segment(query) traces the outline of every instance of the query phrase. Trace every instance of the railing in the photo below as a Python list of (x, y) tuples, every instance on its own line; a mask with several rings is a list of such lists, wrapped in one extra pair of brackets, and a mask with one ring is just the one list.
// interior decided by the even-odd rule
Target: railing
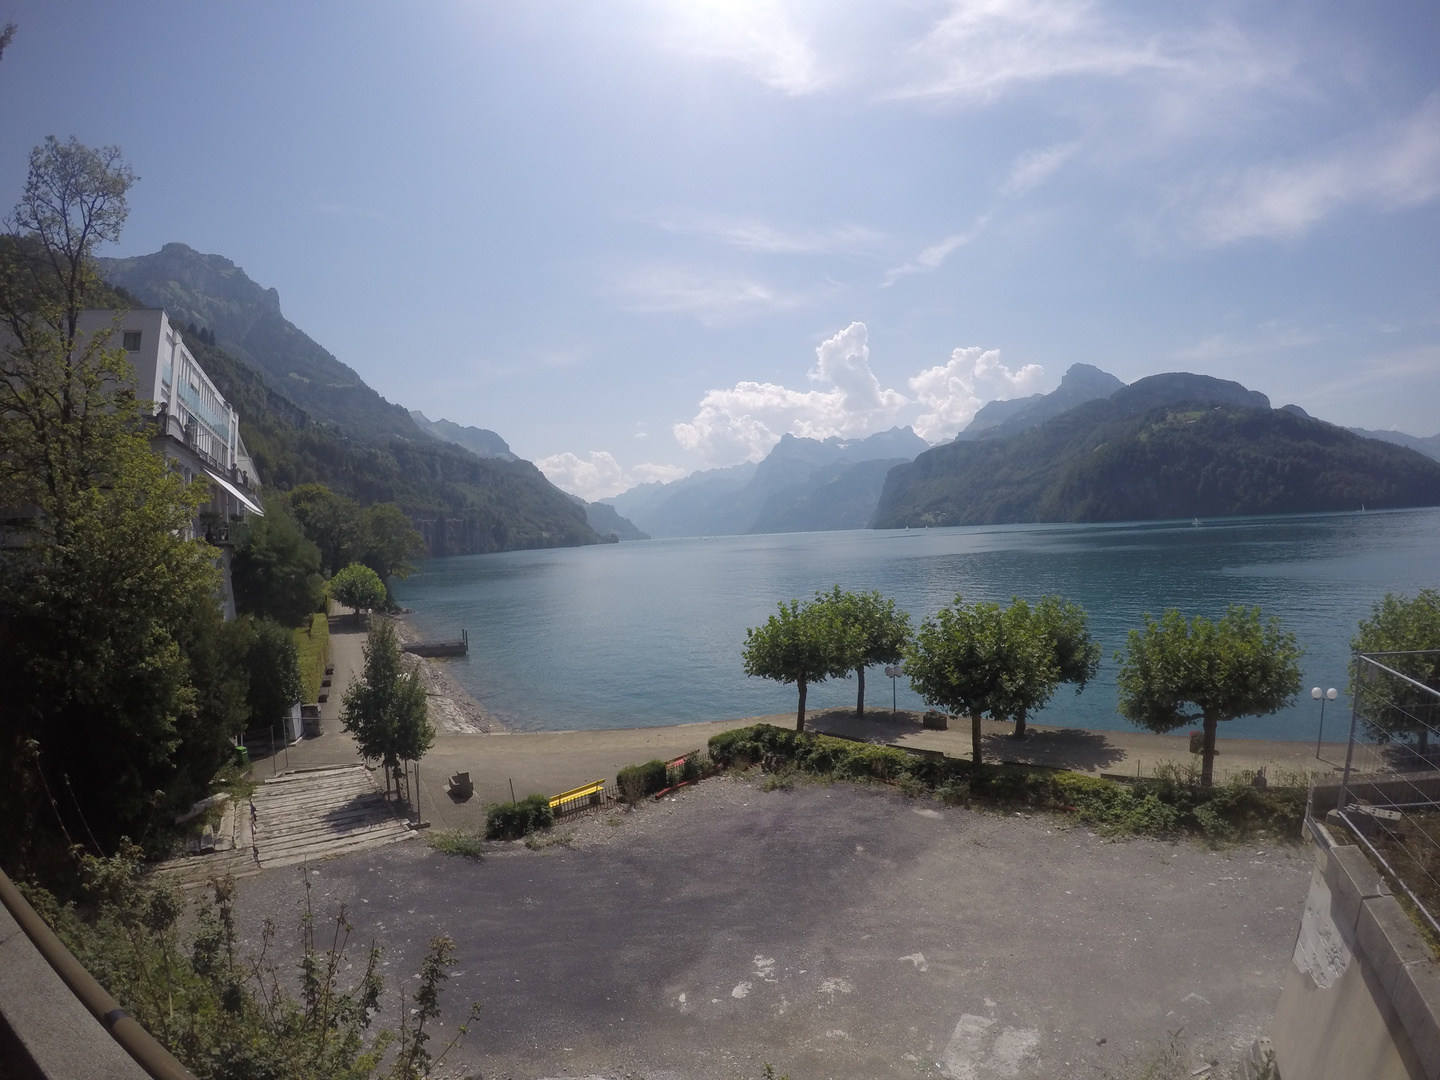
[(1436, 934), (1440, 936), (1440, 691), (1415, 675), (1433, 679), (1440, 662), (1440, 650), (1356, 653), (1352, 667), (1353, 707), (1344, 770), (1338, 785), (1316, 785), (1311, 792), (1311, 813), (1318, 816), (1333, 808), (1335, 817), (1346, 827), (1399, 894), (1405, 895)]
[(149, 1076), (158, 1080), (194, 1080), (193, 1074), (182, 1065), (109, 994), (79, 962), (26, 900), (4, 872), (0, 869), (0, 900), (41, 955), (75, 996), (115, 1040)]

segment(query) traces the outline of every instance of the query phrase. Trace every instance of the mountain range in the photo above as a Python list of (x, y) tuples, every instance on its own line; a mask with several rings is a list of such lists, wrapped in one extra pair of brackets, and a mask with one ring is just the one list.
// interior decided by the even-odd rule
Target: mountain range
[(832, 530), (865, 528), (889, 470), (928, 448), (929, 444), (907, 427), (891, 429), (862, 439), (843, 440), (836, 437), (820, 440), (784, 435), (761, 462), (702, 472), (667, 484), (646, 484), (601, 502), (609, 504), (652, 536), (665, 537)]
[(166, 309), (175, 325), (186, 330), (186, 345), (241, 415), (244, 436), (265, 485), (282, 491), (309, 482), (323, 483), (366, 504), (394, 501), (424, 535), (430, 554), (437, 555), (600, 543), (616, 531), (592, 528), (586, 508), (552, 485), (532, 463), (518, 459), (496, 433), (443, 420), (433, 422), (385, 400), (349, 368), (283, 316), (278, 292), (255, 283), (232, 261), (173, 242), (152, 255), (98, 261), (105, 280), (135, 302)]
[(1272, 410), (1266, 396), (1237, 384), (1184, 372), (1147, 377), (1008, 435), (956, 441), (927, 451), (889, 473), (870, 526), (877, 528), (1053, 521), (1114, 521), (1440, 505), (1440, 464), (1411, 449), (1371, 439), (1313, 418), (1294, 405)]

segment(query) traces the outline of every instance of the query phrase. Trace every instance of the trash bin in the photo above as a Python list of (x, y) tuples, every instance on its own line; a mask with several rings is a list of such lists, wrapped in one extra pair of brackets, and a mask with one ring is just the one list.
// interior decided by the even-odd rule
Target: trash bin
[(235, 759), (237, 766), (243, 769), (248, 769), (250, 766), (250, 758), (248, 748), (242, 744), (235, 747)]

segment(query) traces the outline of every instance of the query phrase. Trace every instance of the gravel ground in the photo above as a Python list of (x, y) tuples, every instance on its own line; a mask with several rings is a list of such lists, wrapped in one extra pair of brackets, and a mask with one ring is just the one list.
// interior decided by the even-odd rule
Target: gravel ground
[[(884, 788), (812, 784), (768, 792), (749, 780), (720, 777), (633, 812), (604, 812), (556, 829), (547, 846), (491, 845), (481, 860), (446, 856), (414, 841), (311, 865), (314, 900), (322, 912), (347, 904), (360, 941), (379, 940), (392, 985), (412, 978), (431, 935), (455, 938), (457, 966), (443, 996), (451, 1024), (436, 1033), (442, 1044), (468, 1001), (480, 1000), (484, 1011), (454, 1062), (492, 1077), (756, 1078), (767, 1061), (794, 1078), (941, 1075), (957, 1079), (1120, 1076), (1180, 1029), (1191, 1069), (1215, 1059), (1226, 1067), (1266, 1028), (1281, 986), (1309, 879), (1310, 861), (1300, 846), (1212, 852), (1187, 842), (1109, 841), (1048, 815), (1004, 816), (911, 800)], [(239, 883), (239, 923), (251, 944), (268, 914), (286, 931), (298, 921), (303, 871), (281, 870)]]

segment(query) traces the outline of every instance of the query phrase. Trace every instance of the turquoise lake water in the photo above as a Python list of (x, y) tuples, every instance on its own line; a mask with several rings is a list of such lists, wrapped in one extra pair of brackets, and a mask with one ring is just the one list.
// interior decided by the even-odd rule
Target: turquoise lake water
[[(1035, 722), (1100, 729), (1128, 729), (1116, 710), (1114, 652), (1145, 613), (1170, 607), (1217, 617), (1229, 603), (1257, 604), (1280, 619), (1304, 646), (1304, 690), (1295, 707), (1269, 717), (1236, 720), (1222, 733), (1232, 737), (1314, 739), (1320, 714), (1309, 688), (1337, 686), (1342, 697), (1325, 710), (1326, 737), (1342, 738), (1350, 713), (1344, 697), (1348, 644), (1358, 621), (1385, 592), (1440, 587), (1440, 508), (1415, 511), (1316, 515), (1103, 525), (1037, 525), (770, 535), (670, 540), (429, 560), (395, 590), (419, 632), (440, 638), (469, 630), (470, 657), (446, 662), (450, 673), (511, 730), (563, 730), (665, 725), (795, 710), (795, 689), (744, 676), (740, 656), (746, 629), (764, 622), (779, 599), (808, 598), (819, 588), (878, 589), (919, 620), (955, 598), (999, 600), (1057, 593), (1084, 606), (1107, 658), (1099, 676), (1082, 694), (1063, 687)], [(812, 686), (807, 703), (814, 709), (854, 703), (854, 678)], [(867, 707), (890, 707), (892, 682), (874, 668), (867, 678)], [(902, 677), (897, 690), (901, 709), (922, 706)]]

